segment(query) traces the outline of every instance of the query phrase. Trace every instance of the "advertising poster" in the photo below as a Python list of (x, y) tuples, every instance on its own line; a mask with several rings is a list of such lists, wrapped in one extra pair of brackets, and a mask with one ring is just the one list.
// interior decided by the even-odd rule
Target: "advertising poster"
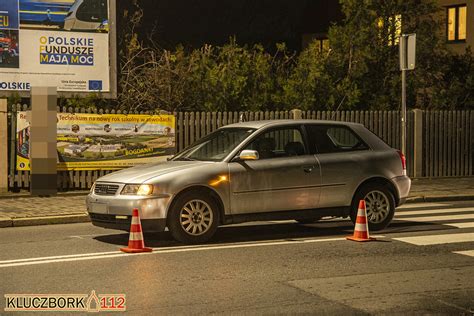
[(0, 91), (29, 91), (32, 86), (57, 86), (58, 91), (69, 92), (110, 92), (109, 49), (109, 9), (107, 0), (0, 0)]
[[(175, 153), (175, 117), (171, 115), (117, 115), (79, 114), (57, 113), (57, 138), (58, 170), (111, 170), (124, 168), (140, 164), (164, 160)], [(17, 170), (29, 170), (29, 123), (26, 118), (26, 112), (19, 112), (17, 116)]]

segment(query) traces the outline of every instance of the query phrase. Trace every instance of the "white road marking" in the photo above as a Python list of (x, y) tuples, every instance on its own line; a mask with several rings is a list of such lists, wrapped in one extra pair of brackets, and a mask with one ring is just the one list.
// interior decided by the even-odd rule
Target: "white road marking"
[(474, 207), (468, 207), (466, 208), (454, 208), (448, 209), (450, 208), (440, 209), (425, 210), (413, 211), (406, 211), (396, 212), (395, 214), (395, 218), (396, 218), (407, 215), (419, 215), (432, 214), (445, 213), (466, 212), (472, 212), (473, 215), (474, 213)]
[(104, 252), (92, 253), (76, 254), (70, 255), (54, 256), (46, 257), (28, 258), (20, 259), (8, 260), (0, 261), (0, 265), (10, 263), (26, 262), (31, 261), (38, 261), (54, 259), (63, 259), (79, 257), (93, 256), (102, 255), (108, 255), (117, 253), (117, 251), (113, 251), (109, 252)]
[(448, 206), (447, 204), (437, 203), (408, 203), (410, 204), (405, 204), (399, 207), (397, 207), (397, 210), (404, 209), (425, 208), (426, 207), (435, 207), (444, 206), (444, 207)]
[(458, 234), (452, 234), (432, 235), (420, 236), (406, 237), (392, 238), (396, 240), (416, 245), (423, 245), (423, 246), (427, 245), (446, 244), (451, 243), (470, 242), (474, 242), (474, 233), (462, 233)]
[[(150, 253), (140, 253), (132, 255), (118, 251), (93, 253), (88, 253), (71, 255), (31, 258), (10, 260), (0, 261), (0, 268), (33, 265), (52, 263), (76, 261), (113, 258), (127, 256), (132, 257), (138, 255), (147, 255), (184, 252), (197, 251), (218, 250), (227, 249), (246, 248), (268, 246), (275, 246), (293, 244), (311, 243), (322, 242), (341, 241), (345, 240), (345, 237), (339, 237), (337, 238), (315, 239), (293, 239), (289, 240), (285, 239), (269, 242), (256, 242), (232, 243), (220, 245), (212, 245), (204, 246), (200, 245), (192, 246), (184, 246), (161, 248), (153, 248), (154, 252)], [(379, 235), (372, 237), (382, 238), (385, 236)]]
[(455, 304), (441, 300), (442, 299), (437, 299), (437, 301), (443, 304), (448, 306), (453, 307), (461, 311), (466, 312), (469, 314), (470, 313), (472, 313), (472, 310), (469, 310)]
[(466, 251), (454, 251), (453, 253), (464, 255), (472, 257), (474, 257), (474, 250), (468, 250)]
[[(474, 219), (474, 214), (464, 214), (460, 215), (448, 215), (432, 216), (410, 217), (397, 217), (394, 219), (399, 220), (417, 222), (433, 222), (442, 221), (459, 220), (470, 219)], [(447, 226), (450, 223), (446, 223)]]
[(474, 228), (474, 222), (462, 222), (458, 223), (447, 223), (443, 225), (452, 226), (458, 228)]

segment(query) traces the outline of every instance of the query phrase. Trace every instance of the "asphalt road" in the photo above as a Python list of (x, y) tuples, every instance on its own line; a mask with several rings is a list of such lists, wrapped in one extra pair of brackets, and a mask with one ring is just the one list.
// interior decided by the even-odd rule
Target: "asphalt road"
[(365, 243), (348, 242), (344, 237), (352, 233), (352, 226), (349, 221), (328, 219), (312, 225), (300, 225), (291, 221), (255, 223), (220, 228), (212, 243), (196, 246), (185, 246), (173, 242), (169, 234), (145, 235), (145, 245), (155, 248), (152, 253), (135, 255), (121, 253), (118, 248), (127, 244), (128, 235), (118, 231), (101, 229), (87, 224), (74, 224), (0, 229), (0, 314), (19, 314), (5, 311), (5, 294), (90, 294), (93, 289), (98, 294), (126, 294), (126, 313), (138, 315), (195, 314), (291, 314), (295, 313), (318, 314), (421, 314), (474, 315), (474, 202), (462, 202), (410, 204), (398, 210), (394, 222), (387, 230), (371, 234), (377, 237), (377, 241)]

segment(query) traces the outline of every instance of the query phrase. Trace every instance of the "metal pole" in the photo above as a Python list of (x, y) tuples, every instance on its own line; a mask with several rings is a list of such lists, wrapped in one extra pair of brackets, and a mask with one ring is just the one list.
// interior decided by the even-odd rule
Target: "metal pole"
[(116, 27), (117, 19), (116, 13), (117, 11), (116, 4), (116, 0), (109, 0), (109, 19), (110, 23), (109, 28), (109, 49), (110, 67), (109, 78), (110, 90), (109, 97), (113, 99), (117, 99), (117, 31)]
[(402, 69), (402, 101), (401, 122), (401, 143), (402, 147), (401, 150), (404, 155), (406, 155), (406, 117), (407, 119), (406, 110), (406, 70)]
[(8, 114), (7, 99), (0, 99), (0, 192), (8, 192), (8, 145), (9, 147), (8, 138)]
[(9, 180), (12, 185), (11, 186), (15, 191), (16, 189), (15, 175), (16, 165), (16, 156), (17, 150), (16, 146), (17, 132), (17, 106), (18, 105), (15, 104), (11, 105), (10, 130), (11, 130), (10, 135), (10, 170), (9, 175), (10, 179)]

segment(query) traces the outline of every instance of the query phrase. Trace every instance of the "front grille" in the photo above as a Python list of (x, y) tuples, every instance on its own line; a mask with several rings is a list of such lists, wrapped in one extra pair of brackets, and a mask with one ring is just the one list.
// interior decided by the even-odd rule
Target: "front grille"
[(119, 185), (107, 184), (102, 184), (96, 183), (94, 190), (94, 193), (98, 195), (115, 195), (118, 189), (119, 189)]

